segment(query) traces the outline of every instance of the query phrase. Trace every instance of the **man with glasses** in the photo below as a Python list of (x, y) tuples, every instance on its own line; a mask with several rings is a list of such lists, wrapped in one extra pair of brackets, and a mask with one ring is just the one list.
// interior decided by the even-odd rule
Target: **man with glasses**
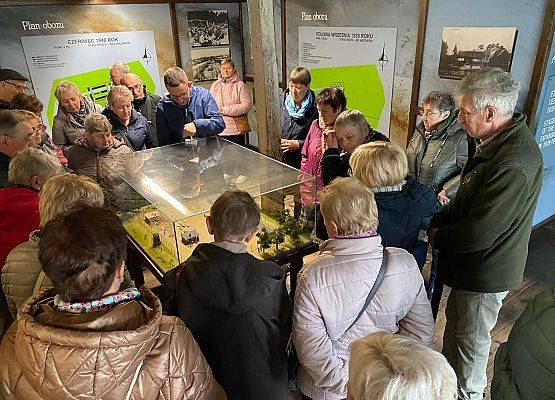
[(14, 70), (10, 69), (0, 69), (0, 109), (12, 109), (10, 104), (14, 96), (19, 93), (24, 93), (26, 90), (26, 83), (28, 79), (18, 72)]
[(133, 95), (133, 108), (145, 117), (150, 127), (150, 131), (152, 136), (153, 144), (156, 148), (157, 144), (156, 113), (157, 106), (160, 100), (160, 96), (146, 92), (146, 86), (142, 81), (139, 76), (133, 73), (127, 73), (121, 79), (121, 84), (127, 87)]
[(164, 83), (168, 92), (162, 98), (158, 104), (156, 119), (158, 142), (160, 146), (181, 142), (185, 138), (202, 138), (219, 134), (225, 129), (225, 124), (219, 110), (216, 102), (208, 90), (197, 86), (193, 86), (182, 69), (177, 67), (171, 67), (164, 74)]
[(0, 188), (8, 186), (8, 169), (10, 161), (17, 153), (26, 148), (35, 146), (33, 136), (35, 132), (32, 124), (35, 119), (35, 115), (30, 112), (21, 110), (0, 110)]

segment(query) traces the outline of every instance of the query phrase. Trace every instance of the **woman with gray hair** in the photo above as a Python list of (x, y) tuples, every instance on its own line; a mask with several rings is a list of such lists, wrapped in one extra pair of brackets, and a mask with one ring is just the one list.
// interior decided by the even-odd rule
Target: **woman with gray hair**
[[(422, 119), (417, 126), (407, 148), (407, 154), (409, 173), (414, 179), (430, 188), (436, 193), (439, 204), (444, 206), (455, 196), (460, 182), (460, 175), (468, 157), (468, 148), (469, 142), (466, 130), (457, 119), (459, 112), (456, 108), (454, 100), (448, 92), (431, 91), (425, 96), (420, 112)], [(428, 248), (428, 239), (426, 233), (427, 225), (422, 227), (419, 234), (418, 241), (412, 252), (421, 270), (424, 266)], [(430, 277), (428, 285), (428, 296), (432, 298), (436, 281), (437, 271), (437, 253), (432, 251), (432, 261)], [(433, 303), (434, 316), (437, 312), (439, 298), (435, 298)]]
[(57, 86), (54, 94), (58, 101), (59, 105), (58, 112), (54, 118), (52, 130), (52, 139), (55, 144), (59, 146), (66, 146), (74, 144), (79, 139), (84, 137), (84, 121), (86, 116), (94, 112), (101, 112), (103, 108), (82, 96), (79, 91), (76, 85), (72, 82), (65, 80), (60, 82)]

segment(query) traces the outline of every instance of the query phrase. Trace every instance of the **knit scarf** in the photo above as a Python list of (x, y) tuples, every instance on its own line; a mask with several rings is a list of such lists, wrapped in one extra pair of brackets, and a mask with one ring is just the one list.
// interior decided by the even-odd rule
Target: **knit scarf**
[(72, 115), (76, 122), (80, 125), (84, 125), (84, 120), (88, 113), (88, 111), (86, 101), (84, 98), (81, 98), (80, 106), (80, 110), (76, 113)]
[(312, 107), (313, 101), (313, 96), (312, 91), (309, 90), (302, 101), (301, 106), (298, 110), (289, 92), (285, 100), (285, 105), (286, 109), (290, 116), (292, 118), (296, 120), (303, 118), (305, 113)]
[(63, 300), (59, 294), (55, 296), (53, 301), (54, 307), (61, 311), (77, 314), (82, 314), (94, 311), (99, 311), (106, 310), (109, 306), (113, 306), (117, 304), (136, 299), (140, 296), (140, 292), (135, 288), (129, 288), (115, 294), (107, 296), (97, 300), (93, 300), (86, 302), (77, 302), (73, 303)]

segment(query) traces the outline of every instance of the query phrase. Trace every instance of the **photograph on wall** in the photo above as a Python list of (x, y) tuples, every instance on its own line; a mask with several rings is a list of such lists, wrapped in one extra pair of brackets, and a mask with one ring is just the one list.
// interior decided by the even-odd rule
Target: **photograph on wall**
[(515, 27), (444, 27), (443, 31), (439, 62), (438, 74), (440, 78), (455, 79), (460, 80), (469, 73), (487, 67), (499, 67), (505, 71), (510, 72), (517, 30)]
[(338, 87), (343, 90), (348, 100), (348, 106), (361, 111), (372, 128), (389, 136), (390, 120), (393, 92), (393, 82), (397, 32), (397, 28), (343, 27), (323, 27), (299, 26), (299, 64), (309, 68), (312, 77), (311, 88), (317, 93), (324, 88), (332, 86)]
[(207, 48), (205, 49), (197, 49), (191, 50), (191, 54), (193, 71), (193, 80), (198, 82), (201, 81), (209, 81), (218, 79), (220, 71), (220, 64), (223, 59), (231, 57), (229, 48)]
[(204, 11), (188, 11), (187, 14), (190, 42), (192, 47), (199, 47), (214, 46), (229, 45), (229, 35), (228, 10), (206, 10)]
[(110, 88), (109, 67), (115, 62), (121, 61), (126, 63), (134, 74), (138, 75), (151, 93), (160, 93), (162, 88), (158, 71), (158, 65), (153, 31), (133, 31), (131, 32), (116, 32), (58, 35), (31, 36), (20, 37), (31, 78), (34, 84), (35, 95), (45, 104), (46, 119), (51, 126), (55, 114), (57, 110), (57, 101), (54, 95), (57, 84), (63, 80), (68, 80), (76, 84), (81, 94), (98, 104), (104, 105)]

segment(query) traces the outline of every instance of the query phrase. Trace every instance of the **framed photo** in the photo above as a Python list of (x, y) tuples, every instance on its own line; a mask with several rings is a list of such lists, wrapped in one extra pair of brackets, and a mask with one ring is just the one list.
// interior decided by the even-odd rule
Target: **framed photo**
[(190, 41), (191, 47), (201, 47), (214, 46), (229, 45), (229, 35), (228, 10), (206, 10), (204, 11), (187, 11), (187, 15)]
[(455, 79), (460, 80), (469, 73), (485, 67), (498, 67), (510, 73), (517, 31), (516, 27), (444, 27), (440, 52), (438, 74), (440, 78)]
[(193, 80), (198, 82), (201, 81), (207, 81), (216, 80), (220, 73), (220, 62), (225, 58), (230, 58), (230, 52), (229, 48), (202, 48), (200, 49), (195, 49), (191, 50), (191, 55), (193, 71)]

